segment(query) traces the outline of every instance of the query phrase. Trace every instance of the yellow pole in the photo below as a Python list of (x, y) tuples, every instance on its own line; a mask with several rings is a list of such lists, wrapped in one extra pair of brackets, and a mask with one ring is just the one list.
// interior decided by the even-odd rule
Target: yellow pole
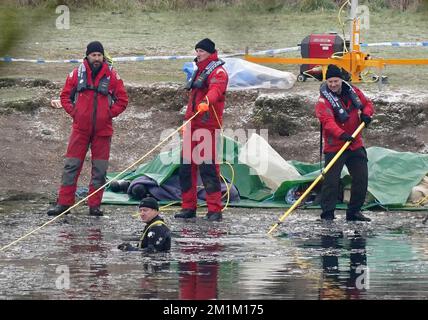
[[(309, 187), (293, 205), (281, 216), (278, 222), (274, 224), (268, 232), (268, 234), (271, 234), (286, 217), (296, 208), (309, 193), (329, 170), (350, 144), (351, 142), (347, 141), (342, 147), (335, 156), (329, 163), (322, 171), (321, 173)], [(352, 135), (353, 138), (355, 138), (365, 126), (365, 124), (363, 121), (357, 129), (356, 129)]]

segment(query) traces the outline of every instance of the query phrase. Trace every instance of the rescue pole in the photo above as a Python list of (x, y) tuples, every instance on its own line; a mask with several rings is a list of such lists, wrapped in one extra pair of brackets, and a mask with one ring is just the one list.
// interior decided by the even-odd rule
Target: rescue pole
[[(310, 192), (318, 183), (334, 164), (337, 160), (353, 141), (347, 141), (338, 152), (335, 156), (329, 163), (322, 171), (321, 173), (308, 188), (292, 206), (280, 217), (279, 221), (272, 226), (268, 232), (268, 234), (271, 234), (293, 210), (297, 207)], [(360, 132), (364, 127), (366, 123), (362, 122), (352, 135), (354, 139)]]

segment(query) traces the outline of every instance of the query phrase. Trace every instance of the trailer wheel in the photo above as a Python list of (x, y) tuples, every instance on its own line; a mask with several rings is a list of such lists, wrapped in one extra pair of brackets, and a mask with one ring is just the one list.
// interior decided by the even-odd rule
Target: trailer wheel
[(297, 77), (297, 81), (300, 82), (305, 82), (307, 78), (305, 75), (301, 74), (300, 73)]

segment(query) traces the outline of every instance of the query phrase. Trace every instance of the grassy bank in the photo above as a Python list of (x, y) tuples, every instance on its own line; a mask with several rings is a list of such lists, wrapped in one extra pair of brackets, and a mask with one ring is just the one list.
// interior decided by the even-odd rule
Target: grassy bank
[[(88, 0), (84, 1), (76, 0), (4, 0), (3, 2), (11, 6), (20, 7), (35, 7), (54, 8), (59, 5), (66, 5), (73, 9), (84, 8), (94, 8), (106, 10), (126, 10), (131, 11), (135, 10), (154, 11), (177, 10), (200, 9), (213, 11), (225, 7), (241, 10), (261, 12), (299, 11), (330, 10), (338, 9), (346, 0), (124, 0), (120, 1), (110, 0)], [(376, 10), (390, 9), (402, 11), (410, 10), (411, 11), (421, 10), (425, 8), (426, 0), (360, 0), (359, 4), (369, 5)]]
[[(5, 53), (11, 57), (57, 59), (82, 58), (88, 42), (97, 38), (103, 43), (107, 51), (113, 56), (144, 55), (192, 55), (194, 44), (203, 37), (210, 37), (215, 41), (220, 53), (230, 53), (242, 51), (248, 46), (252, 50), (260, 50), (296, 46), (307, 34), (333, 31), (342, 32), (337, 17), (337, 11), (332, 10), (301, 13), (278, 10), (271, 12), (263, 11), (259, 12), (236, 7), (232, 10), (223, 6), (210, 10), (193, 9), (173, 11), (167, 10), (152, 12), (141, 10), (130, 10), (117, 11), (98, 9), (70, 9), (70, 30), (60, 30), (55, 27), (55, 21), (58, 16), (52, 7), (36, 7), (29, 10), (29, 6), (22, 8), (10, 8), (2, 13), (15, 16), (15, 29), (24, 30), (21, 37), (14, 39), (14, 46)], [(428, 41), (428, 14), (423, 12), (385, 10), (371, 10), (370, 21), (370, 30), (363, 30), (361, 42), (402, 41)], [(184, 78), (184, 74), (181, 70), (184, 61), (146, 61), (148, 62), (117, 63), (116, 67), (127, 82), (148, 83), (163, 81), (181, 82)], [(73, 66), (68, 64), (1, 63), (1, 76), (21, 77), (28, 76), (62, 81)], [(407, 79), (404, 85), (426, 85), (428, 67), (388, 67), (387, 72), (393, 85), (403, 85), (403, 78)], [(372, 56), (387, 58), (428, 58), (428, 48), (390, 48), (382, 47), (369, 49)], [(274, 67), (298, 73), (298, 65), (282, 65)], [(298, 52), (286, 56), (299, 56)]]

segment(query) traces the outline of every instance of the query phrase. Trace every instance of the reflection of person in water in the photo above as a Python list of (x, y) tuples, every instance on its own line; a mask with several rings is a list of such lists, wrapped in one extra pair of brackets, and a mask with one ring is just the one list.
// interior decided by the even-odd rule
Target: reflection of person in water
[(217, 261), (202, 261), (200, 262), (187, 262), (179, 263), (179, 268), (180, 276), (179, 280), (180, 290), (180, 295), (179, 299), (188, 300), (201, 300), (218, 299), (217, 282), (219, 265)]
[(91, 283), (89, 287), (91, 292), (95, 292), (95, 295), (101, 294), (101, 295), (108, 294), (109, 291), (110, 293), (110, 287), (108, 279), (109, 279), (109, 273), (106, 264), (90, 264), (90, 267), (89, 276), (91, 280)]
[(72, 254), (88, 253), (103, 252), (107, 251), (107, 247), (102, 246), (102, 242), (103, 238), (100, 228), (89, 228), (87, 231), (87, 241), (83, 243), (77, 242), (79, 241), (74, 241), (76, 238), (82, 236), (82, 234), (78, 235), (66, 232), (62, 232), (60, 236), (61, 240), (67, 240), (71, 241), (70, 246), (70, 250)]
[[(179, 299), (190, 300), (201, 300), (218, 299), (218, 276), (219, 264), (213, 256), (211, 261), (199, 261), (179, 262), (179, 274), (180, 272), (179, 282), (180, 290)], [(222, 245), (218, 243), (202, 244), (198, 242), (187, 244), (187, 247), (181, 247), (181, 251), (190, 255), (195, 255), (210, 253), (214, 253), (222, 249)], [(220, 233), (214, 229), (209, 229), (207, 233), (213, 238), (216, 237), (220, 237)], [(181, 233), (185, 236), (192, 232), (184, 228)]]
[(164, 282), (159, 281), (159, 274), (164, 273), (168, 274), (171, 267), (169, 262), (159, 262), (157, 259), (148, 263), (143, 263), (141, 266), (141, 270), (144, 271), (144, 276), (139, 279), (140, 286), (138, 292), (138, 299), (165, 299), (170, 300), (175, 299), (175, 292), (172, 292), (164, 287)]
[[(366, 239), (359, 235), (355, 235), (349, 239), (349, 251), (350, 261), (348, 275), (344, 278), (339, 268), (339, 260), (338, 258), (341, 253), (335, 252), (329, 252), (322, 256), (323, 278), (323, 282), (320, 288), (320, 299), (359, 299), (361, 291), (364, 291), (367, 284), (367, 269), (366, 246)], [(321, 246), (325, 249), (343, 249), (338, 240), (339, 236), (333, 236), (327, 235), (321, 237)]]
[[(94, 299), (104, 296), (105, 297), (110, 293), (109, 274), (107, 264), (103, 263), (91, 263), (88, 265), (84, 264), (82, 265), (79, 259), (73, 258), (62, 265), (67, 267), (67, 273), (69, 273), (69, 279), (71, 286), (66, 292), (68, 299), (81, 299), (82, 297)], [(98, 227), (85, 229), (81, 228), (74, 233), (64, 230), (60, 233), (60, 243), (69, 249), (68, 254), (72, 257), (80, 257), (85, 255), (95, 256), (103, 259), (108, 257), (109, 247), (105, 245), (103, 237), (102, 229)], [(64, 276), (64, 274), (57, 271), (58, 276)]]

